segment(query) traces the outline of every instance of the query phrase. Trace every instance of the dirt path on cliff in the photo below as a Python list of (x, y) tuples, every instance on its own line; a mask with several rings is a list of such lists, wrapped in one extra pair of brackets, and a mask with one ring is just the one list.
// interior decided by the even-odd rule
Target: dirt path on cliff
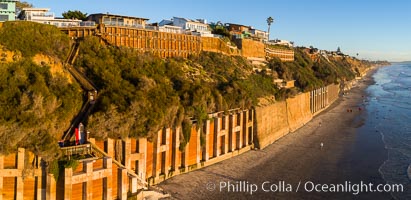
[[(386, 158), (382, 155), (386, 154), (380, 135), (375, 133), (363, 136), (355, 130), (364, 123), (366, 115), (362, 104), (365, 97), (365, 89), (372, 81), (369, 75), (355, 87), (349, 94), (339, 99), (325, 111), (318, 115), (303, 127), (293, 133), (289, 134), (262, 150), (253, 150), (225, 161), (185, 174), (174, 177), (158, 185), (171, 195), (175, 199), (354, 199), (390, 199), (389, 194), (373, 193), (361, 193), (355, 196), (351, 193), (332, 193), (304, 192), (304, 186), (310, 187), (311, 182), (317, 184), (343, 184), (347, 181), (356, 182), (362, 181), (376, 183), (384, 183), (378, 172), (379, 167)], [(258, 190), (251, 194), (252, 189)], [(294, 191), (299, 187), (298, 193)], [(347, 113), (347, 109), (353, 111)], [(290, 188), (293, 192), (287, 192)]]

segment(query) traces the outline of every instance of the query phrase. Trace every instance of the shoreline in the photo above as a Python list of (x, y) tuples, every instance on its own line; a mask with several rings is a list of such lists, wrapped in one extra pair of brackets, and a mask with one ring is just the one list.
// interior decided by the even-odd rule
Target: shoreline
[[(361, 106), (366, 95), (366, 89), (373, 81), (371, 76), (379, 68), (377, 67), (367, 73), (363, 80), (358, 82), (357, 86), (351, 89), (348, 95), (338, 98), (334, 103), (317, 115), (309, 122), (299, 129), (285, 136), (262, 150), (254, 150), (216, 164), (185, 174), (176, 176), (157, 185), (176, 199), (262, 199), (271, 198), (290, 199), (331, 198), (346, 199), (359, 198), (386, 199), (390, 197), (389, 193), (366, 193), (355, 196), (350, 193), (316, 193), (300, 192), (294, 193), (282, 192), (270, 193), (259, 191), (252, 195), (242, 192), (219, 191), (218, 184), (222, 182), (260, 184), (266, 181), (273, 183), (282, 182), (295, 186), (301, 181), (305, 182), (310, 181), (323, 184), (338, 184), (348, 180), (355, 184), (360, 180), (365, 182), (384, 183), (378, 168), (382, 165), (381, 160), (383, 156), (371, 153), (387, 154), (380, 135), (357, 132), (362, 126), (367, 116), (365, 110), (358, 110), (358, 106)], [(207, 183), (216, 185), (215, 191), (207, 190)], [(353, 113), (347, 113), (346, 109), (352, 109)]]

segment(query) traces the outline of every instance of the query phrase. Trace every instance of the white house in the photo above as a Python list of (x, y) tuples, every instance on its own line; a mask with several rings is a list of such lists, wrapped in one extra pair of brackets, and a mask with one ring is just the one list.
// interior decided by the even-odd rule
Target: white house
[[(44, 24), (48, 24), (53, 25), (59, 27), (67, 27), (80, 26), (84, 26), (84, 22), (83, 24), (82, 21), (83, 20), (73, 19), (55, 18), (55, 17), (54, 13), (50, 12), (49, 13), (50, 8), (23, 8), (21, 12), (19, 13), (18, 18), (18, 19), (26, 21), (31, 21)], [(90, 26), (90, 23), (86, 24)]]
[(185, 18), (175, 17), (174, 16), (172, 20), (164, 20), (158, 25), (162, 26), (161, 25), (171, 21), (173, 26), (181, 27), (183, 30), (187, 32), (188, 31), (192, 32), (193, 34), (197, 34), (203, 37), (213, 37), (213, 35), (209, 26), (206, 22), (206, 20), (193, 20)]
[(169, 25), (162, 25), (164, 26), (159, 26), (158, 29), (160, 32), (175, 33), (179, 34), (183, 33), (183, 29), (181, 27)]
[(269, 36), (268, 32), (252, 28), (248, 30), (251, 32), (250, 33), (255, 37), (256, 37), (260, 39), (264, 42), (268, 41), (268, 37), (269, 39), (268, 34)]
[(281, 45), (286, 46), (293, 47), (293, 43), (289, 41), (285, 40), (275, 39), (277, 40), (271, 40), (267, 43), (269, 44), (276, 45)]
[(18, 19), (28, 21), (33, 21), (41, 23), (45, 21), (53, 20), (55, 17), (54, 13), (48, 11), (51, 9), (47, 8), (23, 8), (21, 12), (19, 13), (18, 18)]

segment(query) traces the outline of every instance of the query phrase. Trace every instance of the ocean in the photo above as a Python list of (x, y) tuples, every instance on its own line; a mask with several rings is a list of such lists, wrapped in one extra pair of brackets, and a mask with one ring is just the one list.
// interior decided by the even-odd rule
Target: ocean
[(404, 192), (390, 194), (396, 199), (411, 199), (411, 109), (411, 62), (406, 63), (395, 63), (390, 66), (380, 68), (373, 76), (375, 83), (367, 88), (368, 98), (365, 102), (368, 117), (364, 126), (371, 127), (376, 132), (380, 133), (383, 141), (388, 152), (388, 159), (380, 166), (379, 171), (383, 179), (390, 184), (404, 184)]

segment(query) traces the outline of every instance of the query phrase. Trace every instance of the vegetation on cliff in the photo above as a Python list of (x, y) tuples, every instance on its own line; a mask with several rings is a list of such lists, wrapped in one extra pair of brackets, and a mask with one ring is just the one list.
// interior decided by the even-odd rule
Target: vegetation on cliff
[(276, 58), (270, 60), (267, 66), (269, 69), (273, 70), (274, 77), (281, 78), (287, 80), (296, 80), (295, 85), (300, 91), (305, 92), (334, 83), (338, 83), (354, 79), (356, 75), (359, 75), (359, 68), (363, 69), (371, 67), (373, 64), (367, 61), (354, 60), (351, 58), (344, 57), (332, 58), (334, 57), (326, 58), (322, 56), (318, 56), (316, 60), (313, 61), (305, 51), (304, 53), (304, 48), (294, 48), (295, 54), (295, 60), (292, 62), (281, 62), (280, 59)]
[[(230, 57), (215, 53), (205, 53), (186, 59), (175, 58), (165, 60), (149, 54), (142, 54), (130, 49), (109, 47), (100, 44), (98, 38), (90, 37), (81, 42), (79, 55), (76, 61), (76, 66), (82, 69), (87, 76), (99, 87), (99, 98), (96, 108), (89, 121), (89, 127), (96, 138), (116, 137), (135, 137), (151, 135), (164, 127), (170, 127), (190, 124), (190, 119), (196, 119), (199, 126), (207, 117), (207, 113), (227, 110), (235, 108), (250, 108), (257, 103), (258, 98), (274, 94), (277, 90), (272, 81), (272, 77), (262, 74), (254, 74), (252, 65), (242, 57)], [(187, 142), (190, 129), (184, 127), (185, 142)]]
[(48, 65), (46, 63), (39, 65), (32, 61), (32, 56), (38, 53), (47, 54), (57, 60), (64, 58), (70, 45), (68, 38), (55, 27), (35, 23), (23, 22), (6, 22), (0, 30), (0, 44), (6, 50), (13, 51), (18, 55), (23, 55), (23, 57), (15, 57), (13, 62), (4, 62), (0, 63), (0, 149), (0, 154), (7, 154), (14, 151), (19, 147), (25, 148), (48, 160), (58, 157), (58, 147), (57, 142), (64, 132), (69, 126), (70, 122), (79, 111), (82, 104), (81, 93), (81, 89), (77, 83), (70, 83), (68, 79), (61, 74), (57, 73), (52, 74)]
[(54, 56), (58, 59), (63, 60), (65, 59), (68, 53), (70, 46), (70, 39), (57, 28), (51, 25), (45, 25), (37, 23), (25, 21), (11, 21), (3, 24), (3, 27), (0, 31), (0, 43), (4, 46), (9, 50), (21, 52), (24, 57), (32, 57), (37, 54), (41, 53), (47, 55)]
[[(149, 137), (164, 127), (183, 126), (181, 148), (189, 141), (192, 119), (200, 126), (210, 113), (238, 108), (247, 109), (257, 105), (262, 98), (281, 100), (296, 93), (313, 89), (332, 83), (353, 79), (360, 65), (369, 66), (369, 64), (358, 61), (355, 68), (352, 61), (344, 58), (338, 59), (328, 59), (321, 57), (314, 62), (302, 49), (295, 48), (295, 62), (282, 62), (278, 59), (271, 59), (262, 72), (255, 72), (253, 65), (243, 57), (227, 56), (221, 54), (203, 52), (199, 55), (187, 59), (177, 58), (163, 59), (148, 53), (139, 53), (135, 50), (102, 45), (97, 37), (87, 37), (80, 43), (80, 51), (74, 65), (95, 83), (99, 91), (98, 99), (87, 125), (93, 136), (99, 138)], [(59, 63), (66, 58), (70, 45), (69, 38), (53, 26), (24, 22), (7, 22), (0, 31), (0, 44), (9, 50), (19, 52), (24, 58), (16, 58), (14, 62), (0, 64), (0, 95), (1, 101), (0, 112), (4, 113), (0, 118), (0, 140), (3, 144), (0, 153), (8, 153), (18, 147), (23, 147), (46, 158), (51, 158), (57, 151), (57, 141), (68, 127), (69, 123), (78, 112), (82, 104), (81, 93), (78, 84), (69, 82), (65, 77), (58, 74), (51, 74), (49, 65), (36, 65), (30, 58), (39, 53), (54, 57)], [(277, 78), (296, 81), (296, 89), (278, 89), (273, 80)]]

